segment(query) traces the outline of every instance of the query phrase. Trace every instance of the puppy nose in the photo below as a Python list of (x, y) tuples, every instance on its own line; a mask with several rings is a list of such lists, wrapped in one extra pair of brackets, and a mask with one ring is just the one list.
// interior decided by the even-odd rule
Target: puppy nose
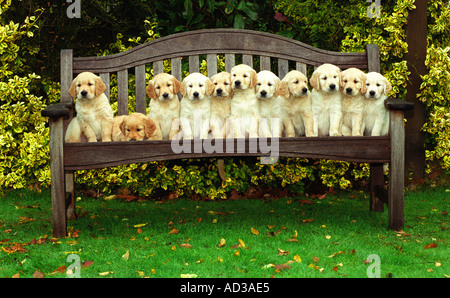
[(302, 90), (303, 93), (307, 93), (308, 90), (305, 86)]
[(376, 92), (372, 90), (373, 91), (371, 91), (368, 93), (372, 96), (374, 96)]
[(169, 94), (165, 92), (164, 94), (163, 92), (163, 97), (166, 98), (168, 98)]
[(136, 141), (136, 138), (130, 138), (130, 141)]
[(267, 94), (268, 93), (264, 90), (260, 92), (261, 96), (265, 97)]
[(80, 92), (82, 96), (85, 96), (89, 93), (85, 90), (84, 90)]
[(331, 84), (330, 86), (329, 84), (329, 88), (332, 90), (333, 90), (337, 87), (336, 86), (335, 84)]
[(237, 80), (235, 82), (236, 87), (237, 85), (238, 87), (241, 83), (241, 81)]
[(193, 95), (194, 97), (198, 97), (199, 95), (199, 93), (198, 92), (194, 92)]
[(216, 90), (217, 94), (222, 94), (223, 90), (220, 88)]
[(352, 93), (352, 88), (347, 88), (346, 91), (349, 95), (350, 94)]

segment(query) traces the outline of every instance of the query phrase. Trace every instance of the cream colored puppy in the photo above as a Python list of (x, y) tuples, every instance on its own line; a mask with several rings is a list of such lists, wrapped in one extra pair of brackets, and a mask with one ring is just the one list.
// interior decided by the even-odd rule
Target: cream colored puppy
[(179, 124), (180, 102), (177, 95), (180, 89), (180, 82), (172, 75), (164, 73), (160, 73), (153, 78), (149, 83), (146, 90), (148, 95), (151, 99), (149, 106), (150, 107), (150, 111), (148, 115), (156, 124), (156, 129), (155, 134), (162, 137), (163, 140), (170, 140), (174, 139), (179, 131)]
[(73, 81), (69, 90), (69, 94), (76, 99), (75, 107), (78, 115), (72, 119), (68, 126), (65, 137), (65, 142), (80, 142), (83, 134), (89, 142), (93, 142), (102, 141), (107, 142), (111, 141), (111, 135), (113, 120), (113, 112), (108, 99), (104, 93), (107, 88), (100, 77), (90, 72), (82, 72)]
[(207, 139), (210, 127), (209, 123), (210, 121), (210, 96), (214, 90), (214, 86), (209, 78), (200, 73), (191, 73), (182, 81), (180, 91), (183, 97), (181, 101), (180, 118), (180, 122), (183, 139)]
[(311, 104), (311, 93), (308, 89), (308, 79), (304, 74), (296, 70), (292, 70), (283, 78), (282, 83), (286, 87), (286, 92), (282, 92), (288, 96), (282, 97), (282, 104), (284, 112), (283, 125), (284, 123), (284, 130), (286, 137), (306, 136), (309, 137), (318, 136), (314, 132), (314, 122)]
[(389, 134), (389, 113), (384, 104), (385, 99), (387, 99), (387, 95), (392, 89), (391, 85), (385, 77), (376, 72), (369, 72), (366, 76), (366, 84), (365, 103), (364, 122), (363, 126), (364, 135), (369, 136), (384, 136)]
[(258, 137), (258, 123), (260, 116), (259, 101), (255, 93), (255, 88), (257, 81), (257, 74), (255, 70), (249, 66), (244, 64), (234, 66), (231, 70), (231, 78), (233, 93), (231, 104), (231, 109), (232, 133), (234, 138), (241, 138), (245, 137), (256, 138)]
[(363, 129), (364, 99), (364, 95), (366, 92), (366, 74), (357, 68), (350, 68), (345, 70), (341, 74), (342, 76), (341, 81), (342, 103), (343, 120), (342, 121), (342, 135), (347, 136), (363, 136)]
[(258, 137), (281, 137), (283, 128), (282, 122), (283, 118), (282, 102), (281, 95), (287, 96), (285, 95), (286, 88), (282, 88), (281, 80), (271, 71), (264, 70), (257, 73), (257, 82), (255, 90), (256, 96), (259, 100), (260, 114), (259, 128)]
[(222, 72), (210, 77), (214, 87), (213, 93), (210, 99), (210, 111), (210, 127), (213, 138), (225, 138), (229, 129), (226, 124), (227, 120), (231, 115), (231, 100), (233, 95), (233, 91), (231, 87), (231, 74), (227, 72)]
[(313, 88), (312, 93), (312, 108), (314, 119), (314, 135), (323, 136), (341, 136), (342, 112), (341, 94), (339, 91), (341, 73), (339, 67), (331, 64), (323, 64), (316, 69), (310, 79), (310, 83)]

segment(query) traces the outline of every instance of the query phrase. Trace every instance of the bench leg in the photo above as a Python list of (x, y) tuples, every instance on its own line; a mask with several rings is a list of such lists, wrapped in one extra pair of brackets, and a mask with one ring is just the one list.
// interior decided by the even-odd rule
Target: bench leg
[(395, 230), (399, 230), (403, 229), (404, 223), (404, 196), (405, 154), (404, 156), (405, 148), (405, 140), (404, 115), (403, 111), (394, 111), (390, 111), (390, 125), (391, 147), (391, 157), (389, 179), (388, 209), (389, 228)]
[(383, 197), (384, 183), (384, 171), (382, 163), (371, 163), (370, 166), (370, 210), (376, 212), (384, 212), (384, 202), (388, 199)]
[(66, 195), (66, 212), (67, 220), (73, 220), (76, 218), (75, 207), (75, 202), (74, 181), (74, 176), (73, 172), (70, 172), (65, 174), (65, 181), (66, 189), (65, 187)]
[(51, 196), (52, 206), (53, 228), (53, 237), (62, 237), (66, 236), (66, 229), (67, 225), (66, 220), (66, 208), (65, 185), (65, 179), (63, 159), (63, 128), (64, 126), (62, 117), (55, 119), (50, 119), (49, 123), (50, 127), (50, 158), (51, 180)]

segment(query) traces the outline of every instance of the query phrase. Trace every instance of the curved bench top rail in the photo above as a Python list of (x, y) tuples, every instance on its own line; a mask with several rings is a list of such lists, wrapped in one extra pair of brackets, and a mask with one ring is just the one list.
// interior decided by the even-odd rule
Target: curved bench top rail
[(274, 34), (248, 30), (226, 29), (205, 29), (175, 34), (157, 39), (135, 47), (127, 51), (109, 56), (89, 57), (73, 58), (73, 73), (79, 73), (85, 71), (90, 71), (96, 73), (106, 73), (126, 70), (126, 69), (162, 60), (197, 55), (220, 54), (235, 54), (254, 55), (272, 57), (299, 62), (309, 65), (318, 66), (324, 63), (332, 63), (344, 69), (351, 67), (367, 69), (368, 63), (366, 53), (347, 53), (328, 51), (316, 48), (298, 41)]

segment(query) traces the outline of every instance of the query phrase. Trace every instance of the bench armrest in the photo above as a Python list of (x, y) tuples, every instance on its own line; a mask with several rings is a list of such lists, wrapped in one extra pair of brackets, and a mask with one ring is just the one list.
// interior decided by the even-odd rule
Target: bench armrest
[(41, 111), (41, 115), (44, 117), (49, 117), (54, 118), (65, 117), (63, 118), (69, 117), (70, 113), (70, 111), (73, 107), (73, 103), (69, 102), (64, 102), (66, 103), (59, 103), (48, 105), (45, 109)]
[(414, 108), (414, 103), (408, 102), (403, 100), (391, 98), (387, 98), (384, 103), (386, 108), (386, 109), (390, 110), (405, 111), (413, 110)]

